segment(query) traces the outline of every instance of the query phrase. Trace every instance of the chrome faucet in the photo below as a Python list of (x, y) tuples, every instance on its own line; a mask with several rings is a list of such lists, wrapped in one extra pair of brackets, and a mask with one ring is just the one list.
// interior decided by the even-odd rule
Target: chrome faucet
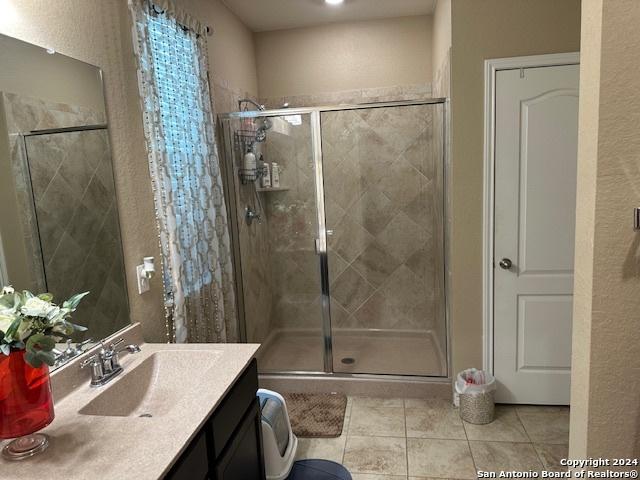
[(72, 346), (72, 340), (68, 339), (66, 342), (66, 346), (65, 350), (60, 350), (55, 348), (52, 350), (55, 356), (55, 366), (59, 366), (63, 365), (75, 357), (80, 355), (85, 352), (85, 347), (89, 348), (89, 344), (93, 341), (91, 338), (78, 343), (74, 346)]
[(125, 351), (129, 353), (136, 353), (140, 352), (140, 347), (135, 344), (128, 345), (120, 349), (116, 348), (125, 341), (122, 337), (114, 343), (107, 346), (101, 341), (100, 343), (102, 347), (98, 353), (84, 360), (80, 365), (81, 368), (91, 367), (91, 387), (98, 387), (106, 384), (123, 371), (123, 369), (119, 362), (119, 354)]

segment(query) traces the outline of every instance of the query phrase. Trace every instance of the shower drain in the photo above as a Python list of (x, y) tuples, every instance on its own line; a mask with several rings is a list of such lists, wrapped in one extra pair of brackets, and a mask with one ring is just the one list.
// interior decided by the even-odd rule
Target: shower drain
[(341, 363), (348, 365), (354, 364), (355, 363), (355, 359), (351, 357), (346, 357), (341, 359)]
[(142, 418), (152, 418), (153, 416), (152, 414), (148, 413), (143, 413), (145, 414), (140, 414), (139, 417)]

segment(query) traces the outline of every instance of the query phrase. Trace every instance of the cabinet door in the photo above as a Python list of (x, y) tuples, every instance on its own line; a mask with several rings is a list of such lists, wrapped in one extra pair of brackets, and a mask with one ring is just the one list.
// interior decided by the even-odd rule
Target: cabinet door
[(201, 431), (196, 437), (177, 463), (165, 478), (167, 480), (203, 480), (207, 478), (208, 472), (208, 461), (206, 435)]
[(252, 480), (265, 480), (265, 474), (263, 454), (260, 412), (257, 399), (255, 399), (250, 408), (227, 445), (223, 453), (216, 462), (215, 469), (215, 480), (237, 480), (241, 479)]

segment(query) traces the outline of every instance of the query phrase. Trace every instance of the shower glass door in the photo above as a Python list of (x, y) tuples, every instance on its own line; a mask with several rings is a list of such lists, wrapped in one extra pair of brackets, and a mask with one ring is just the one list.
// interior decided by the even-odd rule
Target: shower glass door
[[(247, 342), (262, 344), (258, 356), (260, 372), (323, 372), (325, 368), (323, 322), (319, 260), (316, 250), (316, 240), (319, 236), (316, 179), (317, 174), (312, 146), (311, 113), (273, 116), (250, 118), (234, 118), (223, 121), (223, 131), (225, 138), (227, 181), (233, 184), (235, 206), (229, 206), (236, 216), (241, 269), (236, 271), (243, 292), (245, 337)], [(265, 186), (261, 180), (242, 182), (240, 171), (244, 156), (250, 148), (256, 156), (259, 166), (261, 157), (272, 169), (275, 162), (280, 170), (279, 186)], [(247, 208), (259, 215), (259, 219), (247, 220)], [(266, 135), (260, 142), (256, 135), (264, 126)], [(232, 162), (228, 156), (232, 151)]]
[(321, 131), (328, 255), (333, 371), (339, 373), (446, 376), (446, 328), (444, 290), (443, 179), (443, 139), (444, 111), (442, 103), (401, 106), (384, 106), (321, 112)]

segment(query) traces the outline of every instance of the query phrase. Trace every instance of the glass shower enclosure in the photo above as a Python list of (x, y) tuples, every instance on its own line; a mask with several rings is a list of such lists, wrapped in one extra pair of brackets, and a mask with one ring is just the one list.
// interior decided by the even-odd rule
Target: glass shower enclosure
[[(445, 154), (444, 149), (445, 103), (442, 99), (359, 105), (237, 112), (220, 116), (224, 164), (232, 228), (241, 333), (244, 341), (262, 344), (258, 357), (261, 373), (314, 373), (330, 375), (376, 375), (442, 377), (448, 376), (445, 274)], [(279, 185), (260, 178), (273, 171), (274, 162), (279, 173)]]

